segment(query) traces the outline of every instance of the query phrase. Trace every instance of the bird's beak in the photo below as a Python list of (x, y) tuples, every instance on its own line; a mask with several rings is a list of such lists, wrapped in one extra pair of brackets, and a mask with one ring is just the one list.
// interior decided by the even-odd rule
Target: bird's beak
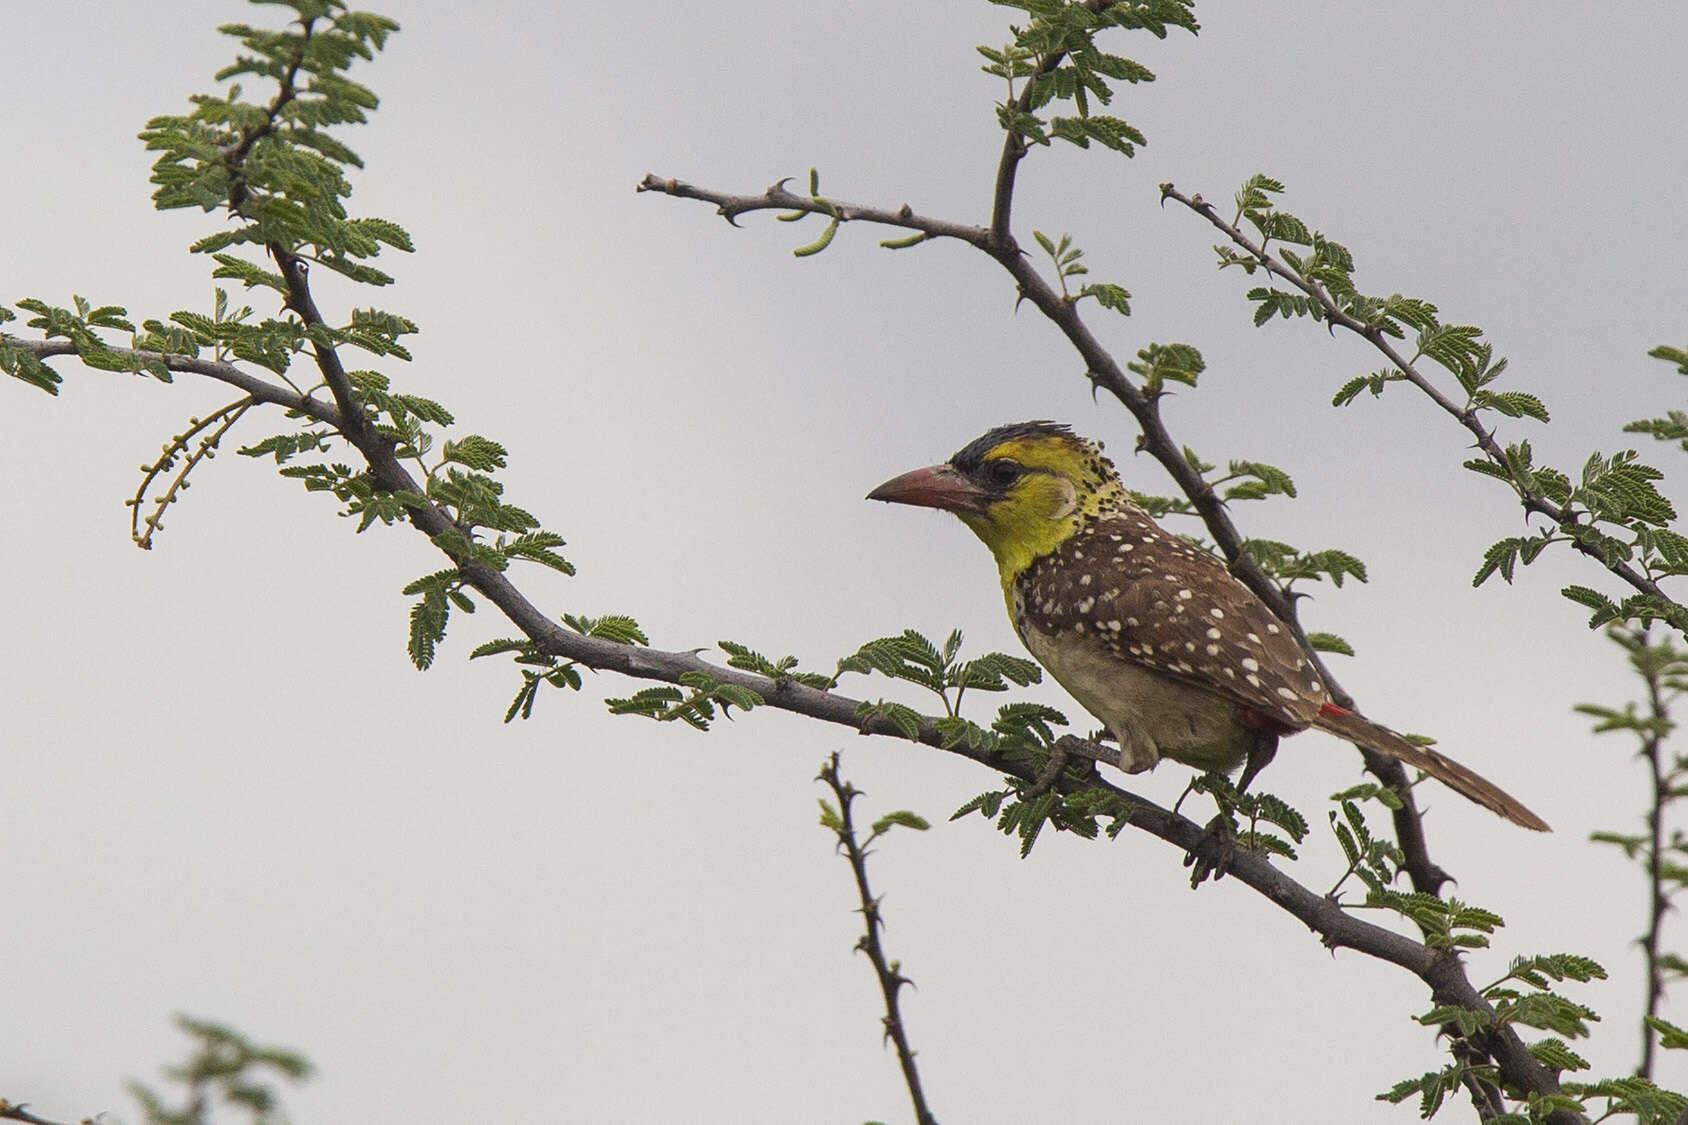
[(880, 485), (868, 494), (868, 499), (941, 509), (955, 512), (984, 513), (993, 497), (947, 463), (919, 469), (900, 475)]

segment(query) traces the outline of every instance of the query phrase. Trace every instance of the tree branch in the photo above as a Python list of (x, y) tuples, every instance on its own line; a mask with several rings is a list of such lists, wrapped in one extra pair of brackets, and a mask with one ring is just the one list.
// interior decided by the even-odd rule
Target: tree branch
[[(1471, 409), (1459, 407), (1394, 346), (1393, 341), (1379, 326), (1362, 321), (1343, 310), (1322, 285), (1306, 280), (1276, 260), (1236, 226), (1222, 218), (1200, 195), (1186, 196), (1168, 182), (1160, 186), (1163, 201), (1171, 198), (1207, 220), (1265, 271), (1291, 285), (1316, 302), (1329, 323), (1346, 329), (1372, 344), (1404, 378), (1475, 437), (1475, 445), (1498, 466), (1509, 464), (1493, 436)], [(1674, 601), (1654, 581), (1620, 559), (1606, 560), (1595, 546), (1572, 537), (1571, 545), (1639, 592), (1667, 601)], [(1575, 512), (1546, 498), (1514, 479), (1525, 512), (1544, 516), (1563, 529), (1579, 524)]]
[(902, 987), (911, 982), (900, 972), (900, 964), (887, 960), (881, 939), (884, 926), (879, 901), (871, 892), (866, 869), (867, 848), (880, 833), (877, 829), (863, 842), (857, 840), (851, 805), (860, 792), (839, 775), (840, 753), (835, 751), (823, 766), (819, 776), (833, 791), (838, 802), (836, 823), (833, 827), (840, 851), (844, 853), (852, 871), (865, 924), (864, 934), (855, 947), (868, 956), (880, 987), (886, 1010), (884, 1020), (885, 1036), (894, 1044), (916, 1117), (917, 1125), (938, 1125), (925, 1100), (913, 1050), (909, 1043), (901, 1015), (899, 998)]
[(646, 174), (635, 188), (636, 192), (657, 192), (678, 198), (692, 199), (716, 204), (718, 213), (735, 227), (738, 215), (765, 210), (800, 211), (828, 216), (836, 215), (840, 222), (858, 220), (921, 232), (929, 237), (954, 237), (984, 250), (990, 241), (990, 231), (986, 228), (930, 218), (916, 214), (908, 204), (892, 209), (826, 200), (790, 192), (785, 186), (790, 177), (782, 179), (758, 195), (731, 195), (697, 187), (683, 181)]
[[(361, 451), (371, 444), (384, 445), (390, 454), (392, 441), (373, 430), (361, 407), (357, 405), (353, 387), (334, 347), (312, 340), (312, 349), (316, 364), (337, 405), (341, 421), (337, 427)], [(326, 325), (309, 289), (307, 262), (278, 244), (270, 243), (268, 249), (280, 269), (288, 290), (286, 304), (308, 328)]]
[(5, 1120), (23, 1122), (27, 1125), (60, 1125), (62, 1124), (39, 1117), (28, 1111), (28, 1103), (15, 1104), (0, 1097), (0, 1120)]
[[(172, 372), (200, 375), (242, 390), (256, 403), (276, 405), (342, 430), (342, 414), (336, 406), (300, 393), (289, 386), (271, 383), (227, 361), (108, 345), (101, 350), (112, 355), (160, 363)], [(73, 341), (62, 339), (36, 341), (0, 334), (0, 343), (26, 351), (39, 360), (65, 356), (77, 356), (81, 353)]]

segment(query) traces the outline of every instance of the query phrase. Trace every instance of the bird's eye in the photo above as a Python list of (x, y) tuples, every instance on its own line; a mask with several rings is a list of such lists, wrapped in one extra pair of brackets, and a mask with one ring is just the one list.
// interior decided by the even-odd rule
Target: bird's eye
[(1023, 474), (1023, 467), (1013, 460), (1004, 458), (990, 461), (985, 465), (985, 477), (990, 484), (999, 488), (1006, 488), (1014, 484)]

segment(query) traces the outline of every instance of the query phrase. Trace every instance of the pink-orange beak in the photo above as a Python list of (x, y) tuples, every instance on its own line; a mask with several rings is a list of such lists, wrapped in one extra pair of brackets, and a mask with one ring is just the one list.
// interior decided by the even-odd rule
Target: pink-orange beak
[(889, 480), (869, 493), (868, 499), (941, 509), (956, 512), (984, 513), (992, 498), (991, 494), (974, 483), (948, 463), (913, 470)]

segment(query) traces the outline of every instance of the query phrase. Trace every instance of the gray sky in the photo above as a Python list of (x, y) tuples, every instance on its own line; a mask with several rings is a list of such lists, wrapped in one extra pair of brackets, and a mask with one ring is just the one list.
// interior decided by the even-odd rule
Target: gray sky
[[(639, 686), (605, 675), (511, 728), (498, 722), (517, 679), (508, 666), (462, 659), (476, 642), (512, 631), (487, 612), (457, 623), (434, 671), (418, 675), (405, 658), (406, 582), (441, 565), (417, 535), (353, 529), (263, 464), (227, 455), (203, 470), (150, 555), (128, 544), (125, 500), (162, 441), (229, 396), (187, 379), (172, 387), (65, 366), (60, 399), (8, 386), (3, 459), (15, 532), (0, 724), (9, 799), (2, 819), (0, 1093), (60, 1118), (133, 1109), (120, 1084), (178, 1056), (171, 1012), (209, 1016), (307, 1052), (321, 1073), (290, 1100), (297, 1121), (900, 1121), (908, 1114), (857, 935), (848, 873), (815, 823), (816, 767), (839, 747), (870, 812), (910, 806), (938, 823), (879, 849), (891, 949), (918, 983), (904, 1010), (942, 1120), (1412, 1120), (1371, 1095), (1443, 1061), (1414, 1016), (1429, 1006), (1418, 981), (1352, 953), (1331, 954), (1280, 912), (1232, 882), (1189, 893), (1176, 853), (1132, 831), (1103, 846), (1046, 836), (1028, 862), (981, 820), (943, 821), (996, 775), (923, 749), (759, 712), (705, 735), (606, 715), (599, 699)], [(466, 5), (394, 0), (403, 31), (363, 77), (384, 99), (373, 126), (347, 138), (366, 160), (353, 206), (406, 225), (420, 249), (381, 295), (322, 284), (324, 307), (377, 303), (420, 321), (416, 363), (389, 373), (511, 447), (510, 496), (568, 536), (579, 578), (524, 573), (523, 587), (552, 612), (633, 612), (665, 649), (735, 639), (824, 668), (865, 640), (910, 626), (1016, 652), (987, 554), (955, 521), (863, 502), (867, 489), (1006, 420), (1057, 417), (1109, 442), (1134, 487), (1164, 489), (1119, 408), (1093, 404), (1075, 357), (990, 262), (958, 245), (885, 252), (878, 231), (846, 228), (824, 255), (791, 257), (815, 232), (752, 216), (735, 232), (698, 204), (632, 193), (645, 171), (744, 192), (819, 165), (827, 194), (983, 221), (1000, 137), (973, 44), (1003, 42), (1010, 11), (979, 4)], [(1024, 166), (1018, 234), (1072, 232), (1099, 278), (1133, 290), (1135, 316), (1096, 323), (1122, 359), (1150, 341), (1187, 340), (1206, 354), (1204, 385), (1167, 408), (1176, 435), (1207, 457), (1269, 460), (1295, 475), (1302, 499), (1240, 508), (1248, 532), (1359, 554), (1373, 581), (1319, 596), (1305, 617), (1356, 644), (1336, 674), (1379, 720), (1427, 732), (1555, 823), (1550, 839), (1518, 831), (1446, 792), (1427, 793), (1435, 856), (1510, 924), (1472, 965), (1481, 984), (1519, 953), (1577, 950), (1604, 962), (1613, 980), (1575, 993), (1606, 1016), (1588, 1054), (1603, 1072), (1633, 1066), (1642, 886), (1586, 834), (1635, 824), (1644, 781), (1620, 742), (1591, 740), (1572, 703), (1629, 697), (1619, 660), (1552, 591), (1597, 573), (1550, 559), (1509, 587), (1468, 588), (1486, 542), (1518, 530), (1503, 488), (1461, 470), (1462, 434), (1402, 390), (1334, 412), (1332, 391), (1377, 363), (1359, 344), (1304, 323), (1253, 330), (1240, 276), (1213, 270), (1208, 226), (1155, 200), (1161, 180), (1223, 201), (1255, 170), (1288, 182), (1287, 206), (1355, 251), (1363, 288), (1430, 297), (1448, 320), (1480, 323), (1557, 421), (1507, 429), (1565, 468), (1629, 443), (1620, 424), (1680, 404), (1677, 378), (1644, 350), (1683, 339), (1683, 12), (1675, 5), (1469, 4), (1202, 4), (1202, 35), (1115, 40), (1162, 79), (1115, 102), (1151, 141), (1137, 159), (1041, 150)], [(8, 5), (0, 296), (124, 303), (138, 318), (209, 305), (208, 265), (182, 252), (209, 220), (151, 213), (139, 130), (149, 114), (180, 111), (233, 51), (213, 27), (275, 14), (227, 0), (137, 4)], [(1361, 778), (1351, 751), (1314, 734), (1288, 743), (1264, 783), (1322, 821), (1324, 796)], [(1318, 888), (1339, 871), (1334, 844), (1316, 832), (1297, 873)], [(1136, 786), (1171, 801), (1188, 776), (1172, 764)]]

